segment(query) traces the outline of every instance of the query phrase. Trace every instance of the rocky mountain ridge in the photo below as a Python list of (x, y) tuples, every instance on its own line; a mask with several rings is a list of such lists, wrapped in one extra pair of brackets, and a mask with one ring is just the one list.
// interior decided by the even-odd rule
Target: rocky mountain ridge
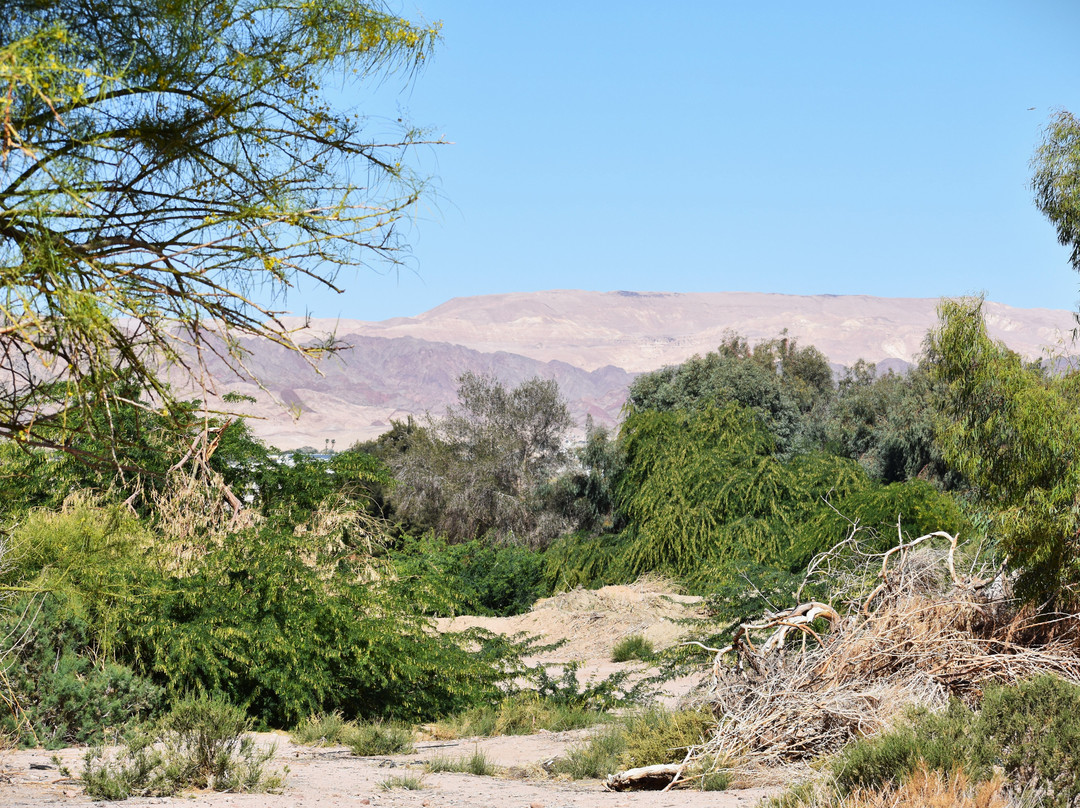
[[(936, 324), (937, 298), (885, 298), (827, 295), (805, 296), (753, 293), (593, 292), (560, 290), (457, 298), (417, 316), (376, 322), (352, 320), (311, 320), (306, 325), (313, 337), (332, 332), (351, 348), (324, 362), (317, 373), (299, 358), (272, 344), (249, 342), (250, 366), (266, 388), (222, 375), (218, 392), (241, 392), (259, 399), (247, 408), (253, 430), (267, 442), (285, 449), (308, 445), (320, 448), (333, 439), (339, 449), (387, 430), (391, 419), (440, 414), (454, 401), (458, 376), (467, 370), (494, 375), (510, 386), (536, 375), (557, 380), (580, 426), (588, 414), (601, 423), (615, 424), (632, 376), (714, 350), (728, 332), (738, 333), (753, 342), (774, 337), (784, 331), (804, 345), (816, 345), (837, 368), (863, 358), (887, 367), (901, 368), (916, 359), (927, 331)], [(1075, 322), (1071, 311), (1019, 308), (988, 302), (983, 306), (992, 335), (1028, 357), (1067, 349)]]

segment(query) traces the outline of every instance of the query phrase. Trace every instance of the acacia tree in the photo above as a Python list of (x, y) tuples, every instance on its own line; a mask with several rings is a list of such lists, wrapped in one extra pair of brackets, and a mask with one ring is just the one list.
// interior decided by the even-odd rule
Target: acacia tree
[(63, 446), (73, 410), (116, 405), (130, 384), (168, 411), (172, 398), (165, 380), (170, 368), (205, 383), (207, 362), (215, 357), (242, 374), (245, 360), (237, 336), (262, 336), (314, 358), (335, 344), (306, 344), (278, 318), (285, 294), (301, 280), (335, 289), (340, 271), (395, 258), (402, 246), (396, 225), (425, 187), (408, 167), (406, 152), (422, 138), (402, 125), (386, 137), (372, 130), (369, 120), (331, 105), (322, 89), (335, 72), (346, 76), (347, 88), (396, 70), (413, 71), (429, 55), (439, 28), (399, 19), (374, 2), (333, 0), (7, 0), (0, 23), (0, 436), (39, 446)]

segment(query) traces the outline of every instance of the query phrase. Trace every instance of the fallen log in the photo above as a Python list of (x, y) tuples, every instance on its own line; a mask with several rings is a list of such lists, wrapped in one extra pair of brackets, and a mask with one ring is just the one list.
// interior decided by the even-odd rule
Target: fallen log
[(619, 792), (630, 790), (665, 790), (678, 778), (685, 767), (685, 763), (678, 764), (659, 764), (629, 769), (623, 772), (610, 775), (603, 781), (603, 786), (606, 790)]

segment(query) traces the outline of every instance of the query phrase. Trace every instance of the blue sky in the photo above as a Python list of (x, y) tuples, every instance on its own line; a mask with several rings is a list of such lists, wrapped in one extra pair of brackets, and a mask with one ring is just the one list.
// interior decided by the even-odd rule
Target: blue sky
[(500, 3), (463, 0), (409, 0), (393, 6), (404, 17), (442, 21), (443, 40), (427, 67), (405, 89), (397, 77), (351, 99), (367, 114), (406, 117), (454, 144), (418, 151), (417, 168), (433, 177), (438, 194), (424, 202), (408, 232), (413, 252), (405, 271), (344, 278), (345, 295), (308, 293), (290, 298), (288, 307), (320, 316), (374, 320), (417, 314), (455, 296), (549, 289), (784, 292), (926, 297), (984, 292), (993, 300), (1021, 307), (1074, 308), (1080, 298), (1080, 276), (1071, 270), (1050, 226), (1033, 207), (1028, 183), (1030, 158), (1054, 109), (1080, 110), (1080, 4), (1072, 0), (913, 2), (588, 2)]

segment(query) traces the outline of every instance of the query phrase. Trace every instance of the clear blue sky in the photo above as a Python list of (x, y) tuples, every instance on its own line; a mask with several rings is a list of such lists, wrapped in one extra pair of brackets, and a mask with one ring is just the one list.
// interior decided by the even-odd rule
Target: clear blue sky
[(896, 3), (858, 2), (547, 2), (501, 3), (464, 0), (408, 0), (392, 7), (406, 18), (443, 21), (443, 41), (428, 65), (404, 91), (397, 77), (355, 100), (366, 113), (406, 117), (454, 143), (419, 153), (421, 171), (433, 175), (439, 195), (425, 202), (408, 234), (414, 250), (408, 269), (394, 276), (364, 274), (345, 280), (346, 295), (303, 294), (289, 299), (290, 308), (323, 316), (374, 320), (414, 315), (456, 296), (549, 289), (786, 292), (928, 297), (985, 292), (990, 299), (1021, 307), (1074, 308), (1080, 296), (1080, 276), (1071, 270), (1050, 226), (1031, 204), (1029, 159), (1053, 110), (1061, 107), (1080, 114), (1080, 4), (1074, 0), (964, 0)]

